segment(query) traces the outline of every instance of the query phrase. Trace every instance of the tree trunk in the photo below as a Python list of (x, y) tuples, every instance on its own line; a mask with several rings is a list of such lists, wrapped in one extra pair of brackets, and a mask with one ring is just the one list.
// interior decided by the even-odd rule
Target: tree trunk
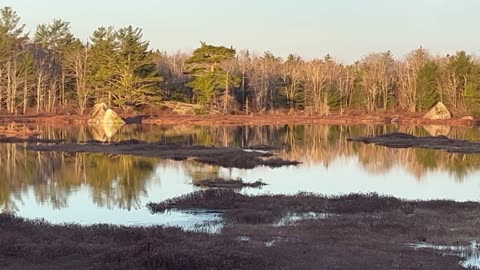
[(227, 71), (226, 76), (226, 81), (224, 97), (224, 114), (227, 114), (228, 104), (229, 88), (229, 71)]
[(61, 99), (62, 107), (64, 108), (66, 107), (65, 90), (65, 82), (66, 76), (64, 68), (62, 68), (61, 81), (61, 86), (60, 84), (61, 90)]
[(36, 98), (36, 113), (38, 114), (40, 111), (40, 109), (42, 101), (42, 88), (43, 72), (41, 71), (39, 71), (37, 75), (37, 81)]
[(12, 74), (11, 59), (9, 58), (7, 62), (7, 79), (6, 98), (6, 108), (8, 113), (11, 113), (12, 111), (11, 105), (12, 93)]
[(26, 113), (27, 108), (28, 88), (28, 75), (27, 68), (25, 68), (24, 79), (24, 83), (23, 100), (23, 115), (27, 114)]

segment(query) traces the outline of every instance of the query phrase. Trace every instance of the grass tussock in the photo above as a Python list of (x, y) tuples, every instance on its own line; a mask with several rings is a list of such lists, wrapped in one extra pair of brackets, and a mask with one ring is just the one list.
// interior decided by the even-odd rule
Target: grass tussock
[(158, 203), (150, 203), (147, 205), (153, 213), (165, 211), (171, 209), (190, 209), (194, 208), (224, 210), (228, 210), (225, 214), (225, 218), (232, 222), (259, 223), (271, 223), (279, 220), (288, 213), (296, 212), (301, 213), (313, 212), (320, 213), (334, 213), (338, 214), (347, 213), (372, 213), (386, 211), (390, 211), (394, 209), (400, 210), (406, 212), (411, 212), (415, 202), (405, 202), (397, 198), (372, 194), (363, 195), (357, 194), (353, 194), (345, 196), (327, 196), (309, 193), (300, 193), (296, 195), (273, 195), (251, 196), (244, 195), (228, 189), (212, 189), (188, 194)]
[(207, 179), (197, 180), (193, 181), (193, 185), (197, 186), (198, 187), (209, 188), (236, 189), (240, 189), (248, 187), (253, 188), (260, 188), (266, 185), (268, 185), (267, 184), (260, 180), (250, 183), (248, 182), (244, 182), (241, 178), (233, 179), (216, 178), (214, 179)]

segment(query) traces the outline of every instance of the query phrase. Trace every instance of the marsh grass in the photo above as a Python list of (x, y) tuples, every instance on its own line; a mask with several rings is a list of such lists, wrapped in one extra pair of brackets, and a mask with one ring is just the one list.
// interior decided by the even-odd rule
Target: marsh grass
[[(281, 195), (246, 196), (226, 188), (196, 192), (163, 202), (148, 204), (153, 213), (175, 208), (223, 209), (225, 220), (220, 233), (212, 234), (207, 231), (188, 232), (177, 228), (155, 227), (123, 227), (107, 225), (80, 226), (74, 224), (52, 225), (40, 220), (27, 220), (8, 214), (0, 214), (0, 269), (7, 269), (322, 269), (462, 269), (459, 257), (441, 253), (433, 249), (414, 250), (405, 244), (420, 241), (437, 245), (462, 245), (477, 239), (480, 234), (480, 204), (471, 202), (459, 203), (448, 201), (406, 201), (391, 197), (374, 194), (355, 194), (343, 196), (328, 196), (306, 193), (301, 193), (293, 196)], [(288, 214), (309, 212), (328, 213), (328, 218), (298, 220), (294, 223), (277, 226), (272, 222)]]

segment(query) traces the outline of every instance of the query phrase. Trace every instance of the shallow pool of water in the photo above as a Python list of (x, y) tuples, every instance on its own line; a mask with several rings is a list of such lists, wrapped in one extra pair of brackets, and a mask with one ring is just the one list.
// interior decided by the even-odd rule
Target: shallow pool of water
[[(174, 143), (246, 147), (256, 145), (276, 145), (284, 148), (274, 152), (282, 158), (303, 161), (300, 166), (274, 169), (263, 167), (248, 170), (225, 168), (200, 164), (190, 160), (176, 161), (147, 158), (80, 153), (76, 154), (50, 153), (37, 153), (24, 150), (21, 145), (0, 144), (0, 205), (4, 211), (14, 212), (23, 217), (32, 218), (42, 218), (54, 223), (73, 222), (83, 224), (107, 223), (125, 225), (176, 225), (188, 228), (207, 220), (218, 220), (218, 215), (210, 213), (172, 213), (152, 215), (145, 206), (149, 201), (157, 202), (197, 190), (191, 182), (211, 177), (240, 178), (253, 182), (260, 178), (268, 184), (261, 189), (248, 188), (241, 191), (250, 194), (293, 194), (304, 191), (332, 195), (374, 192), (409, 199), (449, 199), (459, 201), (480, 200), (480, 155), (454, 154), (417, 149), (394, 149), (348, 142), (345, 138), (396, 132), (403, 132), (418, 135), (428, 135), (429, 128), (393, 126), (331, 126), (317, 125), (295, 126), (294, 125), (245, 127), (127, 126), (115, 131), (103, 132), (86, 126), (58, 128), (37, 126), (44, 138), (63, 139), (68, 141), (105, 140), (108, 132), (108, 140), (115, 141), (133, 139)], [(480, 133), (477, 129), (451, 128), (446, 135), (457, 139), (480, 140)]]
[(436, 250), (442, 254), (446, 255), (450, 255), (457, 256), (461, 258), (460, 264), (465, 268), (472, 269), (480, 269), (480, 245), (475, 241), (471, 241), (470, 245), (462, 246), (450, 246), (434, 245), (426, 243), (422, 243), (408, 244), (409, 247), (416, 249), (431, 249)]

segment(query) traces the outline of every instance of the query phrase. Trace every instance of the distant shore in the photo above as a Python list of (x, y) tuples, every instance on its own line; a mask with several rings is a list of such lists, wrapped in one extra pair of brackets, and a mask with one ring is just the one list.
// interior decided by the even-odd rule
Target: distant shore
[[(288, 113), (273, 112), (272, 113), (241, 115), (226, 115), (220, 114), (198, 115), (177, 115), (173, 114), (157, 115), (122, 115), (128, 124), (169, 125), (176, 125), (180, 124), (187, 125), (256, 125), (313, 124), (338, 125), (377, 124), (421, 125), (470, 126), (475, 126), (480, 124), (480, 118), (457, 116), (450, 119), (434, 120), (423, 118), (423, 114), (408, 114), (386, 113), (365, 114), (357, 113), (345, 114), (333, 113), (327, 116), (315, 115), (308, 115), (302, 112)], [(0, 124), (17, 123), (27, 124), (64, 125), (82, 125), (87, 123), (88, 119), (88, 115), (66, 115), (38, 114), (36, 115), (0, 115)]]

